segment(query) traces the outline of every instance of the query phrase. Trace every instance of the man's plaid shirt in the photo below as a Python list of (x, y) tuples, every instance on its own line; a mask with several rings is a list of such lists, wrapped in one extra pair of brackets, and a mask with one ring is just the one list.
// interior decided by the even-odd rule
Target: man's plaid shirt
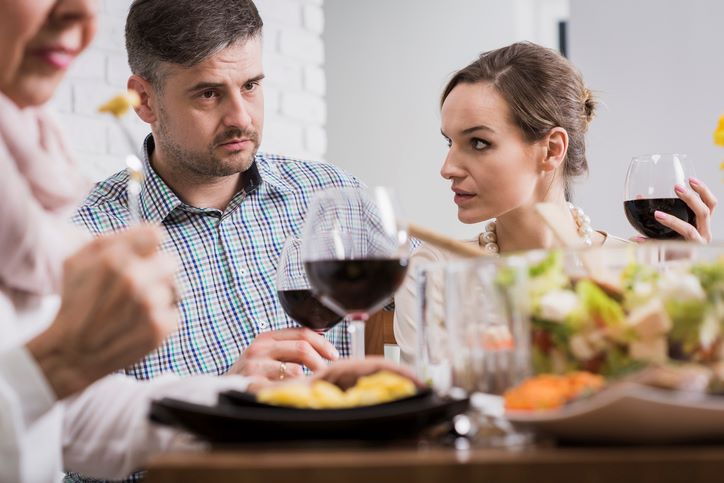
[[(167, 371), (182, 375), (200, 373), (224, 374), (259, 332), (298, 326), (286, 315), (277, 299), (274, 273), (286, 238), (293, 233), (299, 235), (310, 199), (316, 191), (331, 187), (359, 186), (359, 182), (332, 165), (319, 162), (307, 162), (274, 155), (258, 153), (245, 186), (231, 201), (225, 210), (197, 208), (184, 204), (153, 170), (148, 159), (154, 148), (154, 139), (149, 135), (144, 144), (146, 175), (140, 201), (142, 217), (146, 220), (163, 225), (169, 234), (162, 248), (177, 255), (181, 265), (181, 281), (184, 292), (180, 308), (181, 319), (178, 331), (158, 349), (124, 372), (139, 379), (149, 379)], [(125, 170), (96, 185), (73, 219), (96, 235), (127, 227), (129, 219), (127, 204), (127, 174)], [(343, 356), (347, 356), (349, 343), (345, 323), (340, 323), (326, 335)]]

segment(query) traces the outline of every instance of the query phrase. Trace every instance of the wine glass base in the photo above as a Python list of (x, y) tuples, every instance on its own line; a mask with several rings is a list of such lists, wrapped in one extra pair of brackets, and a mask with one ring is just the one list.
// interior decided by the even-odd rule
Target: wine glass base
[(506, 420), (501, 419), (484, 417), (478, 432), (472, 439), (472, 444), (474, 447), (487, 448), (523, 449), (532, 446), (535, 442), (535, 435), (529, 431), (522, 431), (515, 428)]
[[(532, 432), (514, 427), (504, 416), (503, 397), (496, 395), (477, 392), (471, 395), (471, 409), (464, 417), (468, 419), (467, 426), (469, 428), (467, 437), (470, 441), (472, 447), (487, 448), (523, 449), (535, 444), (535, 436)], [(458, 433), (467, 425), (464, 421), (455, 421), (455, 428)], [(457, 427), (462, 423), (462, 427)]]

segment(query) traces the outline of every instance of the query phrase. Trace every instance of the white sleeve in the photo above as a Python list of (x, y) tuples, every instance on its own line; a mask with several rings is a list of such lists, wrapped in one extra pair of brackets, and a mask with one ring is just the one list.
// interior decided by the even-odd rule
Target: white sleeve
[(201, 445), (187, 434), (171, 428), (152, 423), (148, 417), (151, 401), (165, 397), (174, 397), (188, 401), (203, 404), (215, 404), (219, 392), (230, 389), (245, 390), (249, 380), (240, 376), (220, 376), (204, 375), (184, 377), (165, 375), (149, 381), (139, 381), (123, 375), (113, 375), (102, 379), (77, 396), (65, 402), (63, 429), (63, 461), (65, 470), (100, 479), (121, 479), (144, 467), (149, 457), (156, 453), (187, 448)]
[(0, 462), (0, 481), (37, 481), (38, 477), (44, 479), (60, 470), (60, 411), (51, 411), (56, 401), (55, 395), (37, 364), (25, 347), (21, 346), (0, 352)]

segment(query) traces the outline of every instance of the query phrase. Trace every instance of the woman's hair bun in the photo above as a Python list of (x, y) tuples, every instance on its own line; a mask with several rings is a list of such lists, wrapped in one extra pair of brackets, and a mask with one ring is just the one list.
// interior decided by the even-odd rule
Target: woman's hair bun
[(584, 112), (587, 126), (590, 123), (594, 116), (597, 102), (592, 92), (588, 88), (584, 88), (583, 96), (583, 100)]

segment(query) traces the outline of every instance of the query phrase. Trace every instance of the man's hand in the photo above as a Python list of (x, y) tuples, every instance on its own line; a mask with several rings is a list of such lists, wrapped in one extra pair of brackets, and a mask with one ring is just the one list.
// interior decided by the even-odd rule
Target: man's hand
[(368, 357), (362, 360), (354, 359), (349, 359), (338, 361), (326, 367), (314, 375), (311, 379), (320, 379), (336, 385), (344, 390), (354, 386), (359, 378), (382, 371), (388, 371), (396, 373), (413, 381), (419, 388), (423, 388), (424, 384), (416, 378), (412, 372), (404, 366), (388, 361), (383, 358), (379, 357)]
[(120, 233), (102, 237), (91, 242), (64, 263), (60, 310), (51, 326), (27, 344), (28, 350), (35, 358), (57, 396), (61, 399), (83, 389), (106, 374), (130, 365), (158, 346), (178, 324), (177, 291), (175, 279), (177, 264), (173, 256), (157, 251), (163, 235), (162, 229), (152, 226), (139, 226)]
[(227, 374), (232, 374), (248, 376), (260, 376), (270, 381), (278, 381), (303, 375), (302, 364), (314, 372), (326, 367), (326, 360), (333, 361), (339, 359), (339, 354), (335, 347), (321, 335), (309, 329), (303, 328), (290, 328), (262, 333), (257, 336), (249, 347), (242, 353), (240, 358), (230, 369)]
[[(355, 359), (340, 360), (326, 366), (305, 381), (309, 383), (315, 380), (322, 380), (336, 385), (344, 391), (355, 385), (358, 379), (384, 370), (396, 373), (413, 381), (418, 388), (422, 389), (426, 386), (415, 377), (411, 371), (404, 366), (390, 362), (381, 357), (369, 357), (363, 360)], [(256, 393), (263, 389), (267, 389), (279, 386), (286, 383), (277, 380), (272, 382), (268, 379), (255, 378), (246, 389), (250, 392)]]

